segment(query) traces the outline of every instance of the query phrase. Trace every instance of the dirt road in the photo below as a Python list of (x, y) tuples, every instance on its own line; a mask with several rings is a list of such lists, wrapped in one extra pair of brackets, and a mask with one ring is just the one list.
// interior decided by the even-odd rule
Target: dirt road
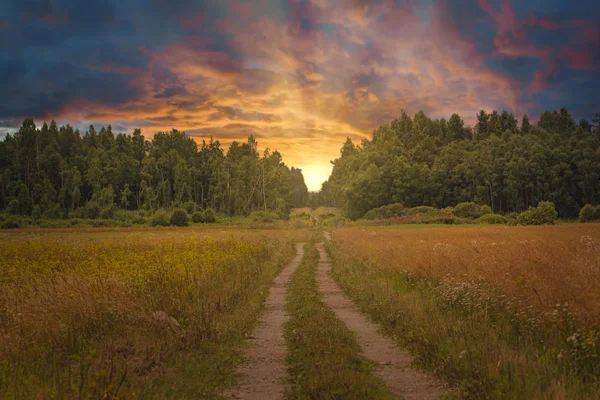
[[(317, 247), (320, 257), (319, 265), (317, 271), (317, 283), (322, 294), (324, 303), (334, 311), (338, 319), (344, 322), (349, 329), (353, 332), (364, 355), (378, 365), (375, 374), (391, 389), (393, 393), (405, 399), (438, 399), (445, 391), (445, 387), (430, 377), (410, 366), (413, 358), (409, 353), (400, 349), (389, 339), (378, 332), (377, 326), (357, 310), (352, 301), (348, 299), (330, 275), (331, 264), (323, 244), (318, 242)], [(330, 240), (329, 233), (325, 232), (326, 239)]]
[(253, 399), (258, 400), (283, 398), (285, 388), (287, 347), (285, 342), (283, 326), (288, 317), (284, 311), (288, 284), (291, 276), (300, 263), (304, 253), (304, 242), (297, 245), (297, 254), (294, 258), (275, 279), (265, 303), (265, 311), (259, 322), (259, 325), (250, 339), (250, 345), (243, 354), (247, 362), (241, 365), (237, 372), (243, 375), (238, 387), (225, 395), (233, 399)]

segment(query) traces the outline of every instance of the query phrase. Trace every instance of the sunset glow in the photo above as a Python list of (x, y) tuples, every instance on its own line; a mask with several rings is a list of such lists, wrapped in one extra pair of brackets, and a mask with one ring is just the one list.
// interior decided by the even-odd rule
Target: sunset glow
[(346, 136), (358, 140), (369, 136), (374, 128), (399, 116), (401, 109), (413, 114), (422, 108), (432, 118), (448, 117), (456, 111), (471, 125), (480, 109), (506, 109), (519, 117), (527, 112), (534, 121), (543, 110), (566, 106), (576, 118), (590, 118), (597, 108), (600, 79), (599, 31), (597, 17), (600, 6), (597, 2), (482, 0), (460, 1), (324, 1), (240, 1), (199, 2), (190, 0), (106, 1), (27, 1), (0, 4), (0, 92), (4, 95), (0, 110), (0, 134), (18, 127), (24, 117), (34, 117), (37, 122), (50, 118), (85, 129), (89, 125), (112, 125), (114, 131), (131, 131), (138, 126), (148, 138), (156, 131), (177, 128), (200, 140), (213, 137), (225, 145), (254, 134), (261, 148), (280, 149), (287, 164), (302, 167), (309, 189), (318, 190), (331, 171), (331, 164)]

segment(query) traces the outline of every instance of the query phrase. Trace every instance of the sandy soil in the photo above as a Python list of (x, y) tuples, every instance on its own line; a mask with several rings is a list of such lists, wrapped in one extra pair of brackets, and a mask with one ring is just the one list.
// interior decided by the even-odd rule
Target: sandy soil
[[(398, 348), (391, 340), (379, 333), (376, 325), (370, 320), (359, 312), (351, 301), (345, 296), (340, 288), (329, 274), (331, 267), (330, 261), (322, 243), (318, 243), (317, 248), (320, 254), (320, 259), (317, 274), (317, 282), (324, 297), (325, 304), (331, 308), (339, 319), (344, 322), (354, 334), (359, 345), (367, 358), (378, 364), (375, 373), (395, 394), (405, 399), (436, 399), (445, 393), (446, 387), (424, 373), (409, 366), (414, 359), (409, 353)], [(326, 239), (330, 240), (329, 234), (325, 232)]]
[(284, 310), (285, 306), (288, 284), (291, 276), (302, 260), (304, 242), (297, 245), (297, 255), (275, 279), (265, 303), (265, 311), (259, 322), (258, 326), (253, 334), (249, 339), (249, 345), (244, 354), (244, 358), (248, 361), (240, 365), (237, 372), (242, 375), (238, 387), (224, 395), (229, 398), (236, 399), (253, 399), (257, 400), (274, 399), (282, 399), (285, 389), (285, 382), (287, 371), (286, 361), (287, 349), (284, 337), (284, 324), (288, 318)]

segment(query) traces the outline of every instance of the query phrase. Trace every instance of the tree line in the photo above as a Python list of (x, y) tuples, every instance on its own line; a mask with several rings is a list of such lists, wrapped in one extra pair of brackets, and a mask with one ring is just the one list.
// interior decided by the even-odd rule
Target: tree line
[(319, 193), (319, 201), (325, 205), (340, 206), (349, 218), (360, 218), (369, 210), (389, 204), (400, 203), (407, 207), (428, 206), (444, 209), (466, 201), (489, 205), (495, 213), (522, 212), (544, 200), (555, 204), (560, 217), (576, 217), (583, 205), (600, 203), (600, 113), (590, 122), (583, 119), (577, 124), (568, 111), (564, 109), (544, 112), (536, 124), (531, 124), (526, 114), (519, 125), (516, 118), (506, 111), (479, 112), (475, 126), (470, 128), (458, 114), (454, 114), (448, 119), (430, 119), (421, 110), (411, 119), (405, 112), (397, 119), (374, 130), (371, 140), (364, 139), (356, 146), (349, 137), (341, 148), (340, 157), (333, 161), (333, 171)]
[(278, 211), (304, 206), (309, 198), (302, 170), (285, 165), (280, 152), (267, 149), (259, 156), (258, 144), (252, 135), (245, 143), (234, 141), (225, 152), (218, 140), (203, 141), (200, 146), (182, 131), (157, 132), (149, 142), (137, 128), (132, 134), (113, 134), (111, 126), (101, 128), (98, 133), (92, 125), (84, 134), (68, 125), (59, 127), (54, 121), (37, 129), (33, 119), (25, 119), (18, 131), (0, 141), (0, 207), (8, 213), (50, 218), (66, 218), (74, 216), (81, 218), (109, 218), (113, 210), (153, 210), (165, 208), (193, 206), (212, 209), (227, 215), (246, 215), (257, 210)]

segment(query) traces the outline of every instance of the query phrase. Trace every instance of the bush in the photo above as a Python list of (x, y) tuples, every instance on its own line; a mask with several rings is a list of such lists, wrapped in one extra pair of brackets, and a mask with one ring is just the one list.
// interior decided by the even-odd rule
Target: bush
[(554, 224), (557, 218), (557, 214), (554, 203), (550, 202), (540, 202), (537, 207), (528, 210), (520, 214), (516, 219), (516, 223), (520, 225), (539, 225)]
[(364, 218), (368, 220), (382, 219), (386, 219), (401, 216), (405, 214), (405, 210), (404, 206), (400, 203), (394, 203), (388, 205), (373, 209), (369, 211), (365, 214)]
[[(457, 204), (454, 208), (453, 212), (457, 217), (462, 218), (477, 218), (481, 216), (480, 212), (482, 208), (473, 202), (464, 202)], [(491, 214), (491, 208), (489, 212)]]
[(183, 207), (187, 213), (191, 215), (194, 214), (194, 213), (196, 209), (196, 205), (193, 201), (189, 201), (185, 203), (184, 203)]
[(92, 227), (109, 227), (112, 225), (110, 221), (105, 219), (97, 219), (93, 221), (92, 222)]
[(580, 210), (579, 214), (579, 218), (581, 222), (587, 222), (594, 221), (596, 216), (596, 208), (599, 206), (595, 207), (589, 204), (587, 204)]
[(278, 198), (277, 201), (277, 213), (279, 218), (285, 220), (289, 220), (290, 216), (290, 208), (286, 201), (282, 198)]
[(433, 207), (427, 206), (417, 206), (419, 207), (414, 207), (407, 210), (407, 214), (411, 215), (415, 215), (420, 214), (432, 216), (438, 215), (440, 212), (439, 210)]
[(41, 209), (42, 208), (38, 205), (35, 205), (32, 210), (32, 217), (35, 219), (40, 219), (42, 214)]
[(113, 219), (115, 216), (116, 208), (113, 206), (109, 206), (104, 208), (100, 211), (99, 217), (102, 219)]
[(493, 211), (491, 207), (487, 205), (481, 205), (479, 208), (479, 217), (489, 214), (493, 214)]
[(99, 217), (101, 212), (101, 208), (99, 204), (95, 201), (89, 201), (82, 210), (83, 216), (83, 217), (91, 219), (95, 219)]
[(8, 218), (8, 219), (0, 224), (0, 228), (3, 229), (13, 229), (20, 228), (20, 223), (17, 219), (13, 218)]
[(594, 210), (594, 220), (600, 220), (600, 205), (596, 205), (595, 209)]
[(61, 209), (59, 205), (55, 204), (52, 206), (47, 210), (43, 213), (44, 218), (51, 219), (60, 219), (61, 217)]
[(197, 211), (193, 213), (192, 218), (192, 222), (195, 223), (203, 223), (204, 221), (204, 213), (200, 211)]
[(335, 227), (344, 225), (348, 223), (349, 219), (346, 218), (341, 216), (336, 216), (329, 218), (325, 219), (322, 223), (323, 226), (328, 227)]
[(154, 214), (150, 220), (150, 225), (154, 227), (157, 226), (169, 226), (170, 222), (170, 216), (169, 214), (166, 210), (162, 209), (158, 209)]
[(9, 214), (13, 214), (14, 215), (19, 214), (20, 210), (20, 205), (18, 200), (16, 199), (12, 199), (8, 204), (6, 208), (6, 210)]
[(216, 221), (216, 213), (212, 208), (208, 207), (203, 212), (203, 222), (208, 223), (215, 223)]
[(476, 223), (481, 224), (505, 224), (509, 221), (508, 220), (507, 218), (503, 216), (498, 214), (489, 213), (484, 215), (483, 215), (475, 220)]
[(278, 214), (268, 211), (255, 211), (250, 214), (250, 218), (251, 218), (253, 222), (262, 222), (269, 223), (279, 219), (279, 218)]
[(188, 225), (187, 218), (187, 214), (185, 210), (181, 209), (175, 209), (170, 218), (170, 225), (177, 226), (186, 226)]

